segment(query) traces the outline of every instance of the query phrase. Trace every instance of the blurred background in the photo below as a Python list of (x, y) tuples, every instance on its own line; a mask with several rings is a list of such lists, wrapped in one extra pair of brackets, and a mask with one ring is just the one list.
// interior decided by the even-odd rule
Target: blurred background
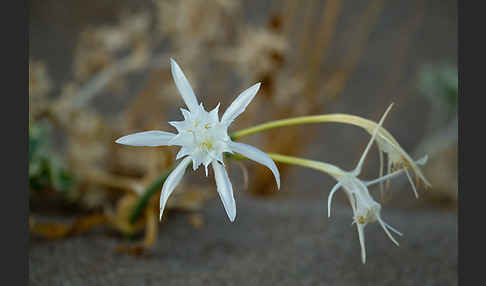
[[(30, 214), (29, 277), (31, 285), (340, 285), (457, 285), (457, 108), (458, 88), (457, 65), (457, 1), (422, 0), (398, 1), (305, 0), (241, 1), (232, 0), (62, 1), (29, 1), (29, 196)], [(250, 161), (228, 162), (227, 168), (235, 191), (238, 215), (234, 224), (228, 221), (211, 175), (206, 178), (203, 171), (188, 172), (168, 201), (163, 222), (157, 221), (161, 177), (174, 163), (177, 147), (140, 148), (114, 144), (116, 137), (145, 130), (174, 130), (167, 122), (182, 119), (179, 109), (184, 105), (170, 75), (169, 56), (174, 58), (187, 76), (199, 100), (210, 110), (220, 102), (224, 111), (239, 93), (258, 81), (263, 86), (244, 114), (231, 126), (233, 131), (272, 120), (297, 116), (336, 113), (353, 114), (376, 121), (392, 101), (395, 105), (383, 125), (415, 160), (428, 153), (429, 160), (423, 171), (433, 188), (419, 190), (420, 197), (416, 200), (405, 176), (392, 180), (391, 189), (382, 201), (384, 220), (404, 233), (396, 248), (377, 224), (366, 228), (367, 264), (361, 265), (358, 235), (352, 224), (352, 212), (343, 194), (337, 192), (332, 217), (327, 219), (327, 196), (334, 183), (332, 178), (316, 171), (279, 164), (283, 188), (277, 192), (272, 174), (264, 167)], [(347, 170), (353, 169), (370, 136), (363, 130), (349, 125), (325, 123), (266, 131), (240, 140), (263, 150), (328, 162)], [(379, 161), (375, 146), (362, 171), (362, 178), (372, 179), (378, 175)]]

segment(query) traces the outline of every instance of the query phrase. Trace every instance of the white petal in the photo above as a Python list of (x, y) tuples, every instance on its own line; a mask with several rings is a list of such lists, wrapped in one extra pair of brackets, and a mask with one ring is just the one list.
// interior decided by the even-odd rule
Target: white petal
[(422, 165), (422, 166), (426, 164), (428, 160), (428, 155), (425, 155), (425, 156), (415, 162), (418, 165)]
[(390, 225), (383, 221), (382, 221), (385, 226), (397, 234), (401, 236), (403, 236), (403, 233), (402, 233), (396, 229), (394, 228)]
[(189, 121), (191, 119), (191, 115), (189, 111), (185, 109), (181, 108), (180, 109), (180, 110), (182, 113), (185, 121)]
[(161, 131), (154, 130), (148, 131), (143, 132), (135, 133), (118, 138), (115, 142), (119, 144), (134, 146), (157, 146), (170, 145), (169, 142), (171, 139), (175, 137), (175, 134), (167, 132)]
[(175, 83), (186, 105), (192, 113), (198, 108), (197, 99), (191, 86), (189, 82), (179, 66), (171, 57), (170, 61), (171, 67), (171, 72)]
[(187, 157), (182, 160), (179, 164), (171, 173), (167, 178), (163, 185), (161, 193), (160, 202), (160, 220), (161, 220), (164, 208), (168, 198), (178, 184), (182, 178), (184, 174), (187, 167), (191, 161), (191, 157)]
[(234, 100), (225, 112), (222, 117), (221, 121), (226, 123), (228, 127), (234, 119), (243, 112), (244, 112), (249, 103), (250, 103), (258, 91), (261, 84), (257, 83), (244, 91)]
[(212, 164), (215, 176), (217, 186), (217, 190), (222, 201), (225, 209), (230, 220), (232, 222), (234, 221), (236, 214), (236, 208), (235, 199), (234, 199), (232, 186), (227, 173), (223, 166), (217, 162), (213, 162)]
[(184, 131), (185, 131), (187, 125), (186, 121), (171, 121), (169, 122), (168, 122), (171, 126), (175, 127), (179, 134), (180, 133)]
[(204, 159), (206, 158), (205, 153), (204, 153), (200, 151), (202, 150), (198, 149), (194, 151), (193, 151), (191, 155), (193, 163), (193, 171), (195, 171), (199, 168), (200, 164), (202, 164)]
[(176, 160), (178, 160), (183, 157), (190, 154), (190, 150), (188, 148), (184, 147), (182, 147), (179, 151), (176, 156)]
[(361, 168), (366, 156), (370, 149), (370, 148), (378, 133), (378, 131), (381, 127), (387, 115), (391, 109), (393, 105), (393, 102), (387, 109), (382, 116), (378, 124), (375, 128), (372, 134), (372, 136), (360, 159), (354, 171), (354, 172), (356, 176), (360, 174)]
[(219, 117), (218, 115), (220, 103), (218, 103), (218, 104), (214, 109), (209, 112), (209, 117), (212, 123), (213, 122), (219, 122)]
[(267, 154), (256, 148), (250, 145), (230, 141), (229, 146), (233, 151), (242, 155), (250, 159), (266, 166), (271, 170), (275, 178), (277, 183), (278, 189), (280, 189), (280, 176), (277, 167), (274, 162)]
[(362, 263), (365, 264), (366, 262), (366, 254), (365, 241), (364, 230), (364, 226), (358, 223), (356, 225), (357, 227), (359, 238), (361, 249), (361, 253)]
[(391, 234), (388, 230), (388, 229), (380, 217), (381, 216), (377, 216), (378, 221), (387, 235), (390, 239), (394, 243), (398, 246), (399, 246), (399, 244)]
[(194, 137), (193, 133), (189, 132), (182, 132), (173, 137), (168, 143), (168, 145), (173, 145), (186, 146), (192, 144), (193, 144)]
[(341, 186), (341, 182), (338, 182), (332, 189), (328, 197), (328, 217), (330, 217), (331, 211), (331, 206), (332, 198), (334, 194)]
[(420, 197), (419, 196), (414, 183), (406, 167), (404, 169), (408, 179), (411, 185), (414, 192), (416, 198)]

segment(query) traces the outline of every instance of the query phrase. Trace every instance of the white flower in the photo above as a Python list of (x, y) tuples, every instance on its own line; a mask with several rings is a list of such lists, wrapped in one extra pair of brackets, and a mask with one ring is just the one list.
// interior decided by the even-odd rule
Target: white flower
[[(403, 169), (411, 185), (416, 198), (418, 198), (418, 193), (415, 184), (412, 179), (412, 177), (407, 168), (411, 168), (416, 178), (417, 183), (422, 182), (426, 188), (431, 186), (431, 185), (422, 173), (416, 162), (405, 152), (391, 135), (384, 133), (386, 134), (378, 134), (375, 139), (379, 150), (380, 162), (380, 177), (383, 173), (383, 169), (384, 155), (387, 155), (387, 175), (398, 169)], [(373, 130), (369, 129), (367, 131), (371, 134)], [(383, 187), (381, 183), (382, 194), (383, 196)], [(389, 181), (387, 181), (388, 186)]]
[(376, 137), (378, 131), (392, 106), (392, 105), (386, 110), (374, 132), (355, 169), (349, 172), (343, 171), (334, 176), (339, 181), (332, 189), (328, 198), (328, 218), (330, 216), (332, 197), (337, 190), (342, 187), (346, 194), (353, 210), (353, 223), (356, 223), (358, 233), (361, 247), (361, 252), (362, 262), (366, 263), (366, 254), (364, 232), (364, 227), (371, 222), (378, 221), (389, 238), (398, 246), (398, 243), (391, 234), (388, 229), (389, 229), (400, 235), (403, 235), (401, 233), (383, 221), (380, 215), (381, 205), (373, 199), (368, 190), (368, 186), (385, 180), (388, 176), (377, 179), (369, 182), (365, 182), (357, 178), (360, 174), (362, 165), (371, 146)]
[(189, 82), (176, 62), (170, 58), (172, 76), (179, 91), (186, 105), (189, 110), (181, 109), (184, 119), (180, 121), (168, 122), (177, 129), (178, 134), (155, 130), (136, 133), (124, 136), (116, 140), (116, 143), (134, 146), (168, 146), (177, 145), (182, 147), (178, 153), (176, 159), (184, 158), (171, 173), (163, 185), (160, 200), (160, 220), (162, 217), (163, 211), (168, 198), (182, 178), (186, 169), (192, 161), (193, 170), (197, 169), (203, 163), (207, 177), (208, 171), (207, 167), (211, 164), (213, 168), (218, 192), (230, 221), (234, 221), (236, 214), (236, 207), (231, 183), (224, 167), (223, 152), (237, 153), (266, 166), (270, 169), (275, 177), (279, 189), (280, 187), (280, 177), (279, 172), (273, 160), (260, 150), (247, 144), (232, 142), (227, 132), (229, 126), (235, 118), (243, 112), (254, 97), (260, 87), (260, 83), (255, 84), (240, 94), (226, 110), (220, 120), (218, 114), (219, 104), (209, 112), (205, 110), (202, 104), (198, 104), (197, 99)]
[[(355, 177), (346, 177), (341, 180), (342, 186), (353, 209), (353, 224), (356, 224), (361, 248), (361, 254), (362, 262), (366, 263), (366, 253), (364, 232), (364, 228), (368, 223), (378, 221), (381, 226), (389, 238), (398, 246), (399, 244), (391, 234), (388, 229), (391, 230), (399, 235), (403, 234), (382, 220), (380, 213), (381, 211), (381, 205), (372, 198), (367, 187), (367, 184)], [(330, 201), (332, 197), (330, 194), (328, 205), (330, 208)]]

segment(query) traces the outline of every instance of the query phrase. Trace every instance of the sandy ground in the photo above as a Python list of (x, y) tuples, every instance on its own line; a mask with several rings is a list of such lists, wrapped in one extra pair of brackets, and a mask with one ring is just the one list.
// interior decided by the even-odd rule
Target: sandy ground
[(327, 219), (325, 195), (320, 199), (283, 198), (279, 196), (264, 200), (241, 193), (237, 195), (238, 212), (235, 223), (230, 224), (219, 201), (213, 200), (201, 211), (206, 225), (198, 230), (188, 223), (188, 214), (170, 213), (169, 219), (161, 224), (158, 241), (147, 255), (138, 257), (115, 253), (114, 248), (124, 240), (106, 234), (104, 229), (62, 241), (30, 240), (30, 285), (360, 285), (457, 285), (457, 214), (451, 211), (429, 210), (419, 208), (385, 209), (383, 213), (384, 219), (404, 233), (404, 237), (398, 237), (401, 246), (396, 248), (377, 224), (368, 225), (366, 229), (367, 263), (363, 265), (360, 259), (360, 250), (357, 232), (351, 225), (351, 211), (348, 204), (335, 203), (331, 219)]

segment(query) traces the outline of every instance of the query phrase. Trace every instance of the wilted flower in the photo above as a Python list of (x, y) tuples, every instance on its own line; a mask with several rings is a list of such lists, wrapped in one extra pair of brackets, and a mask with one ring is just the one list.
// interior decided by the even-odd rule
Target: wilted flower
[(224, 167), (223, 152), (237, 153), (266, 166), (270, 169), (275, 177), (279, 189), (280, 181), (279, 172), (273, 160), (260, 150), (249, 145), (232, 141), (227, 133), (227, 129), (234, 119), (243, 112), (254, 97), (260, 86), (259, 82), (241, 93), (224, 113), (220, 121), (218, 114), (219, 104), (209, 112), (205, 110), (202, 104), (198, 104), (197, 99), (189, 82), (176, 62), (171, 58), (171, 71), (176, 85), (185, 103), (189, 110), (181, 109), (185, 121), (168, 122), (177, 129), (178, 134), (155, 130), (136, 133), (124, 136), (116, 140), (117, 143), (134, 146), (168, 146), (177, 145), (182, 147), (178, 153), (176, 159), (185, 157), (171, 173), (163, 185), (160, 200), (160, 220), (168, 198), (182, 178), (188, 165), (192, 162), (194, 171), (203, 163), (207, 174), (207, 167), (211, 164), (213, 168), (218, 191), (230, 221), (234, 221), (236, 214), (236, 209), (232, 186)]
[(401, 236), (402, 234), (386, 223), (380, 217), (381, 205), (372, 198), (367, 187), (368, 185), (380, 182), (382, 180), (377, 180), (367, 183), (357, 178), (360, 174), (362, 165), (367, 154), (384, 120), (392, 105), (386, 110), (374, 132), (355, 169), (349, 172), (343, 172), (334, 176), (339, 181), (332, 189), (328, 198), (328, 216), (330, 217), (331, 204), (334, 193), (341, 187), (343, 188), (350, 202), (353, 212), (353, 223), (356, 223), (361, 247), (362, 262), (365, 263), (366, 259), (366, 254), (364, 232), (364, 227), (371, 222), (378, 221), (390, 239), (398, 246), (398, 243), (387, 229), (390, 229)]
[[(375, 139), (379, 149), (380, 155), (380, 177), (383, 173), (383, 155), (386, 154), (388, 162), (387, 165), (387, 173), (389, 174), (397, 170), (402, 169), (404, 170), (411, 185), (413, 189), (415, 195), (418, 199), (418, 195), (415, 184), (409, 172), (408, 173), (408, 168), (411, 168), (415, 175), (417, 182), (422, 181), (426, 187), (430, 187), (431, 185), (422, 173), (416, 162), (404, 151), (391, 135), (390, 136), (385, 132), (380, 132)], [(366, 130), (371, 133), (372, 132), (371, 128)]]

